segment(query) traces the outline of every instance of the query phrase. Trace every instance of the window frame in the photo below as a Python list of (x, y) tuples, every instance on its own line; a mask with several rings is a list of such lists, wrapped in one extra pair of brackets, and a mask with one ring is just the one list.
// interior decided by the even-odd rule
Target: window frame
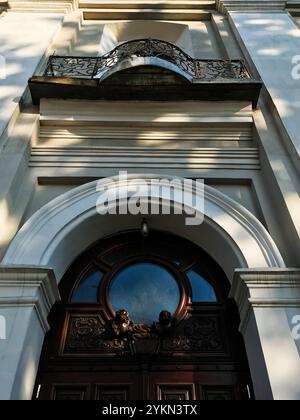
[[(194, 244), (184, 239), (171, 234), (153, 231), (148, 238), (142, 238), (140, 231), (133, 231), (111, 237), (103, 240), (88, 250), (72, 264), (64, 278), (63, 287), (60, 286), (62, 300), (68, 307), (80, 310), (82, 308), (98, 309), (107, 321), (114, 319), (115, 313), (109, 301), (109, 291), (111, 283), (118, 272), (131, 264), (146, 262), (157, 264), (168, 270), (176, 280), (180, 290), (180, 302), (173, 318), (178, 322), (188, 317), (192, 307), (213, 307), (222, 305), (227, 301), (230, 285), (223, 271), (209, 255)], [(97, 269), (104, 274), (99, 284), (97, 302), (72, 302), (72, 296), (87, 272)], [(196, 267), (203, 278), (214, 290), (218, 302), (192, 301), (192, 287), (188, 278), (187, 273)], [(124, 248), (129, 245), (137, 248), (137, 255), (120, 257), (118, 262), (110, 264), (103, 258), (116, 250)], [(162, 250), (167, 244), (171, 245), (165, 256), (158, 256), (160, 249), (151, 249), (155, 244), (159, 243)], [(175, 258), (171, 261), (171, 253), (175, 249), (175, 256), (180, 256), (180, 264), (175, 263)], [(145, 244), (145, 250), (141, 251), (141, 244)], [(151, 253), (147, 253), (149, 247)]]

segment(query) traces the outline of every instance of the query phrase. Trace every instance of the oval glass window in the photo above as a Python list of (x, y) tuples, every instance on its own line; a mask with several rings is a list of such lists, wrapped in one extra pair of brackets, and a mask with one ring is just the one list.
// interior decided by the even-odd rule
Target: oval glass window
[(178, 284), (173, 275), (166, 268), (154, 263), (137, 263), (126, 267), (116, 274), (111, 283), (109, 294), (111, 305), (114, 311), (124, 309), (128, 311), (131, 319), (136, 323), (143, 323), (148, 324), (158, 320), (160, 312), (166, 310), (175, 314), (180, 302), (180, 292)]

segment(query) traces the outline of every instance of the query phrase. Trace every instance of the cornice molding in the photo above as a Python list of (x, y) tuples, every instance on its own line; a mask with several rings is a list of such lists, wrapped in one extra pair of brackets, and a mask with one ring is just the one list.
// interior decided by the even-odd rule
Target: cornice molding
[(284, 11), (286, 7), (286, 1), (282, 0), (239, 0), (216, 0), (217, 10), (222, 13), (226, 14), (231, 11), (248, 12), (273, 12)]
[[(80, 8), (88, 15), (93, 13), (99, 13), (100, 9), (105, 14), (111, 12), (111, 14), (118, 13), (125, 9), (128, 12), (138, 12), (142, 13), (144, 9), (149, 9), (158, 12), (162, 4), (161, 0), (140, 2), (136, 0), (120, 1), (112, 4), (105, 1), (98, 2), (85, 0), (18, 0), (0, 0), (0, 13), (6, 10), (20, 12), (37, 12), (60, 13), (69, 13)], [(195, 13), (201, 10), (210, 10), (216, 7), (219, 12), (226, 14), (233, 11), (248, 12), (276, 12), (285, 10), (285, 9), (293, 11), (295, 8), (296, 12), (300, 6), (300, 1), (270, 0), (220, 0), (203, 2), (199, 2), (193, 6), (193, 1), (185, 2), (178, 0), (173, 2), (169, 0), (163, 9), (165, 13), (174, 13), (174, 11), (186, 13), (188, 11)]]
[(245, 333), (249, 320), (254, 308), (300, 308), (300, 269), (292, 269), (273, 268), (275, 269), (245, 270), (239, 269), (235, 271), (234, 279), (230, 293), (230, 297), (234, 299), (238, 306), (241, 320), (240, 329), (241, 333)]
[[(40, 0), (42, 1), (36, 0), (7, 0), (5, 9), (10, 12), (30, 12), (39, 13), (37, 12), (44, 13), (59, 13), (64, 14), (72, 12), (78, 9), (78, 0)], [(0, 9), (1, 7), (1, 0), (0, 2)]]
[(55, 276), (52, 269), (39, 267), (19, 266), (12, 267), (6, 266), (0, 266), (0, 307), (32, 307), (36, 312), (42, 326), (46, 333), (49, 329), (47, 318), (52, 307), (60, 298), (59, 292)]
[(287, 6), (286, 4), (287, 10), (292, 16), (296, 16), (296, 17), (300, 16), (300, 0), (299, 1), (297, 0), (298, 1), (293, 1), (287, 2)]

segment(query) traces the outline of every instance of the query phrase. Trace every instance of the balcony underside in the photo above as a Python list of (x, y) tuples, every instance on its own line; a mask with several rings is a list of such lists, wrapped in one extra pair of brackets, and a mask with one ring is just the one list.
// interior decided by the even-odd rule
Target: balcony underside
[(256, 106), (262, 85), (261, 81), (254, 79), (242, 61), (238, 60), (217, 60), (192, 58), (177, 46), (165, 41), (154, 39), (138, 39), (118, 45), (115, 49), (100, 57), (50, 56), (44, 75), (32, 77), (29, 82), (30, 89), (34, 103), (38, 103), (41, 98), (127, 100), (158, 100), (162, 101), (203, 100), (244, 100), (251, 101)]
[(162, 69), (144, 69), (125, 71), (116, 73), (110, 77), (101, 82), (96, 79), (89, 79), (69, 77), (38, 76), (32, 77), (29, 81), (29, 85), (33, 101), (37, 105), (42, 98), (105, 100), (144, 100), (167, 101), (202, 100), (214, 101), (237, 100), (248, 101), (253, 103), (253, 107), (256, 107), (262, 85), (262, 82), (251, 79), (226, 81), (224, 80), (213, 80), (209, 81), (199, 80), (188, 81), (179, 75)]

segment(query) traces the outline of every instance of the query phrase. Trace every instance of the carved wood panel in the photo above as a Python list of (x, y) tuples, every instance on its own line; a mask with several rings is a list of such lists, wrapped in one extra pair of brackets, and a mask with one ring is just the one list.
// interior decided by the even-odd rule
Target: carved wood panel
[[(112, 260), (100, 260), (100, 256), (109, 251), (107, 246), (94, 250), (68, 272), (60, 287), (62, 299), (52, 310), (49, 320), (51, 329), (46, 338), (38, 375), (35, 392), (41, 383), (40, 399), (75, 400), (91, 399), (106, 400), (156, 399), (161, 400), (226, 400), (248, 398), (244, 391), (251, 382), (242, 339), (238, 333), (238, 316), (227, 299), (228, 291), (222, 282), (222, 272), (210, 261), (208, 256), (181, 243), (173, 240), (161, 243), (159, 253), (168, 248), (168, 243), (176, 249), (182, 258), (176, 258), (175, 270), (181, 267), (182, 271), (177, 280), (184, 278), (184, 274), (200, 257), (205, 263), (207, 277), (212, 280), (219, 302), (209, 303), (192, 302), (190, 287), (186, 281), (182, 288), (183, 298), (176, 315), (164, 310), (152, 324), (136, 324), (125, 309), (114, 312), (108, 310), (108, 289), (111, 277), (104, 277), (98, 291), (99, 301), (92, 303), (74, 303), (70, 301), (78, 275), (93, 259), (103, 271), (125, 254), (129, 245), (134, 246), (132, 251), (142, 253), (146, 250), (149, 255), (156, 252), (156, 241), (160, 244), (159, 237), (151, 233), (151, 240), (141, 244), (140, 236), (129, 238), (120, 254), (118, 246)], [(115, 240), (111, 239), (110, 248), (114, 250)], [(172, 264), (172, 260), (168, 257), (168, 264)], [(213, 283), (215, 277), (218, 281)]]
[(96, 400), (111, 401), (116, 401), (129, 400), (131, 395), (130, 390), (130, 385), (126, 385), (116, 384), (114, 385), (98, 385), (97, 387)]
[(183, 321), (175, 328), (162, 335), (157, 326), (137, 324), (132, 324), (129, 335), (123, 334), (118, 335), (113, 330), (112, 325), (104, 322), (100, 315), (94, 314), (79, 314), (71, 312), (66, 318), (66, 336), (63, 348), (63, 354), (69, 355), (73, 354), (80, 355), (92, 354), (103, 355), (112, 353), (119, 357), (135, 354), (142, 354), (187, 353), (216, 353), (220, 354), (225, 353), (225, 346), (219, 313), (211, 314), (200, 314), (198, 313)]
[(166, 400), (164, 401), (172, 400), (185, 401), (194, 400), (195, 398), (195, 389), (194, 384), (161, 384), (157, 385), (157, 399), (160, 400)]
[(86, 398), (87, 390), (87, 386), (76, 386), (68, 384), (64, 385), (58, 385), (53, 387), (53, 400), (70, 400), (68, 401), (85, 400)]
[(103, 321), (99, 315), (79, 314), (70, 314), (70, 317), (67, 317), (67, 334), (64, 349), (64, 354), (93, 353), (107, 353), (124, 354), (128, 346), (128, 343), (126, 339), (112, 337)]
[(221, 331), (219, 318), (218, 315), (202, 315), (200, 316), (193, 316), (185, 322), (183, 322), (179, 331), (174, 333), (174, 335), (163, 339), (162, 344), (162, 351), (173, 351), (188, 352), (192, 351), (203, 352), (219, 352), (225, 349)]
[(203, 396), (204, 400), (211, 401), (230, 401), (235, 399), (234, 396), (234, 391), (233, 387), (229, 387), (229, 386), (225, 387), (215, 386), (206, 386), (202, 387)]

